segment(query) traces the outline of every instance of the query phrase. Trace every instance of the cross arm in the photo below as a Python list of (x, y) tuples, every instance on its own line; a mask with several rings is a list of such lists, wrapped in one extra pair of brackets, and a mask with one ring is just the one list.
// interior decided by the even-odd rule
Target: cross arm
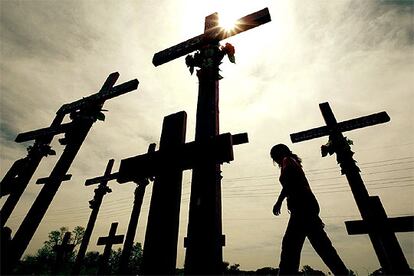
[(115, 83), (119, 76), (118, 71), (109, 75), (106, 81), (99, 92), (95, 94), (89, 96), (78, 100), (68, 104), (64, 104), (57, 112), (57, 114), (67, 114), (79, 109), (96, 104), (101, 104), (107, 100), (121, 95), (132, 91), (138, 88), (139, 81), (136, 79), (132, 80), (116, 86), (112, 87)]
[(204, 33), (171, 47), (157, 53), (153, 57), (152, 63), (153, 61), (154, 66), (158, 66), (180, 57), (199, 49), (203, 46), (213, 42), (222, 40), (240, 33), (262, 25), (271, 21), (270, 13), (267, 7), (261, 10), (248, 15), (241, 18), (237, 20), (236, 27), (231, 31), (226, 31), (220, 27), (211, 28)]
[(22, 133), (18, 134), (16, 138), (15, 137), (15, 142), (19, 143), (28, 141), (32, 140), (49, 135), (56, 135), (67, 132), (73, 125), (72, 121), (71, 123), (66, 123), (56, 126), (48, 127), (35, 130)]
[[(413, 232), (414, 230), (414, 216), (404, 216), (402, 217), (389, 218), (388, 217), (387, 222), (390, 226), (392, 231), (395, 232)], [(345, 223), (348, 234), (350, 235), (367, 234), (369, 231), (369, 226), (367, 222), (362, 220), (358, 220), (360, 221), (346, 221)]]
[(294, 143), (321, 137), (329, 135), (329, 129), (327, 126), (323, 126), (321, 127), (315, 128), (308, 130), (291, 134), (290, 135), (291, 141)]
[(114, 235), (116, 236), (108, 237), (99, 237), (98, 240), (97, 245), (105, 245), (110, 243), (111, 244), (119, 244), (123, 243), (124, 237), (124, 235)]
[(379, 113), (378, 113), (349, 120), (345, 121), (342, 122), (338, 124), (340, 131), (343, 132), (374, 125), (382, 123), (390, 122), (390, 118), (388, 114), (384, 111)]
[[(36, 184), (45, 184), (49, 181), (51, 181), (53, 180), (49, 177), (45, 177), (43, 178), (39, 178), (36, 182)], [(62, 181), (67, 181), (71, 180), (72, 175), (70, 174), (65, 174), (62, 179)]]
[(222, 39), (224, 39), (242, 32), (246, 31), (264, 24), (269, 22), (271, 21), (271, 17), (268, 8), (264, 8), (264, 9), (258, 11), (251, 14), (245, 16), (237, 20), (236, 26), (235, 29), (230, 32), (223, 32), (226, 33)]
[(166, 150), (151, 152), (122, 160), (119, 170), (119, 174), (117, 180), (120, 184), (137, 179), (143, 179), (159, 175), (162, 171), (174, 169), (183, 170), (191, 169), (195, 166), (202, 164), (207, 160), (213, 160), (219, 163), (229, 162), (234, 160), (233, 151), (233, 145), (248, 143), (248, 138), (246, 133), (232, 135), (229, 133), (225, 133), (203, 142), (196, 142), (196, 141), (181, 145), (177, 147)]
[(106, 185), (108, 181), (113, 180), (117, 178), (118, 173), (111, 173), (113, 167), (114, 161), (114, 159), (110, 159), (108, 162), (103, 176), (95, 177), (96, 178), (87, 179), (85, 182), (85, 186), (89, 186), (95, 184), (99, 184)]
[(118, 172), (116, 172), (111, 174), (97, 177), (89, 179), (88, 178), (85, 182), (85, 186), (89, 186), (94, 184), (98, 184), (103, 182), (106, 181), (106, 182), (109, 181), (117, 179), (118, 175), (119, 175)]
[(291, 140), (294, 143), (312, 139), (330, 135), (334, 130), (341, 132), (344, 132), (356, 129), (383, 123), (390, 121), (389, 115), (385, 111), (378, 113), (369, 115), (341, 122), (334, 125), (332, 127), (324, 126), (308, 130), (296, 133), (290, 134)]

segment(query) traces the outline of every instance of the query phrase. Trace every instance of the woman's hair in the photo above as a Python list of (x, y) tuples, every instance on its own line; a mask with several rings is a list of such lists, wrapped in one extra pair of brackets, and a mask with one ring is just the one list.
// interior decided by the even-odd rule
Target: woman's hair
[(275, 161), (280, 158), (286, 157), (290, 157), (294, 159), (301, 165), (302, 160), (297, 155), (292, 153), (292, 152), (286, 145), (282, 144), (276, 144), (278, 145), (273, 146), (270, 152), (270, 154), (271, 158)]

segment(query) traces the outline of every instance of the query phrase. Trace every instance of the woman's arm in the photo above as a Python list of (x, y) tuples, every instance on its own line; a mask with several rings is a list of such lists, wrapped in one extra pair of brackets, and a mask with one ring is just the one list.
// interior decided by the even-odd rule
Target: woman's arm
[(283, 200), (287, 197), (286, 192), (284, 188), (283, 188), (273, 208), (273, 213), (276, 217), (277, 216), (282, 212), (280, 212)]

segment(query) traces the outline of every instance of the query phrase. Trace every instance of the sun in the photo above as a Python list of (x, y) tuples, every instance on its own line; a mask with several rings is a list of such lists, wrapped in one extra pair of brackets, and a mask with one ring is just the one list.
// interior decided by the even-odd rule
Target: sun
[(236, 28), (238, 23), (239, 23), (238, 20), (240, 18), (240, 14), (231, 10), (226, 10), (228, 9), (224, 10), (223, 10), (218, 13), (219, 21), (219, 26), (228, 32), (232, 31)]

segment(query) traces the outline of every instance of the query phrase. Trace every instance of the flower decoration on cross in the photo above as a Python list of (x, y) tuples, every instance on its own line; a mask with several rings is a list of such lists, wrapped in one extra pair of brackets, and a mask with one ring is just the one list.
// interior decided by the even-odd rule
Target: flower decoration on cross
[(197, 75), (201, 74), (201, 70), (210, 71), (215, 71), (216, 78), (219, 80), (223, 78), (218, 72), (220, 71), (219, 66), (222, 62), (225, 55), (227, 55), (231, 63), (235, 63), (235, 50), (234, 46), (227, 42), (224, 46), (217, 44), (210, 44), (203, 47), (203, 48), (192, 55), (187, 55), (185, 60), (191, 74), (195, 73), (194, 72), (195, 67), (201, 68), (197, 71)]
[[(322, 157), (326, 157), (328, 154), (330, 155), (334, 154), (337, 150), (338, 145), (334, 145), (336, 144), (332, 142), (334, 141), (330, 138), (328, 142), (324, 145), (321, 146), (321, 153)], [(353, 145), (353, 141), (351, 140), (346, 137), (344, 137), (343, 140), (344, 141), (346, 146), (348, 147), (351, 145)]]

